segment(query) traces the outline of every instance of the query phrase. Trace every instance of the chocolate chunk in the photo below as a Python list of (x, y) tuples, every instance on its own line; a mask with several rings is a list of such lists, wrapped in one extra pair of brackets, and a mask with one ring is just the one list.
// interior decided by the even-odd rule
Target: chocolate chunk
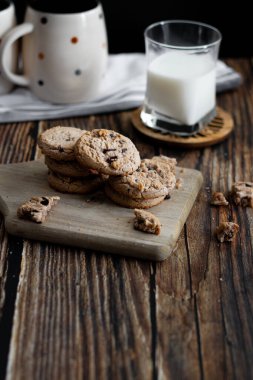
[(49, 202), (48, 198), (44, 197), (41, 198), (43, 199), (39, 202), (43, 205), (46, 206), (50, 203)]
[(103, 152), (105, 154), (108, 152), (116, 151), (116, 149), (104, 149)]
[(110, 157), (105, 161), (110, 164), (118, 159), (118, 156), (111, 156), (113, 157)]

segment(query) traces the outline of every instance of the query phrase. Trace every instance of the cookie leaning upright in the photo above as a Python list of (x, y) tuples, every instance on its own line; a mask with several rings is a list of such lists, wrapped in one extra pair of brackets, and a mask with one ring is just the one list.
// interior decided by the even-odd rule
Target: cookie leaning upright
[(173, 164), (161, 161), (156, 156), (151, 159), (146, 159), (142, 160), (139, 168), (133, 173), (119, 177), (111, 177), (108, 182), (108, 186), (111, 186), (114, 190), (123, 195), (136, 199), (153, 199), (157, 197), (167, 196), (175, 187), (176, 179), (174, 172), (176, 163), (176, 159), (169, 159), (173, 160)]
[(105, 187), (105, 193), (112, 201), (124, 207), (144, 209), (152, 207), (162, 202), (166, 197), (170, 197), (170, 193), (175, 188), (176, 180), (175, 173), (176, 160), (172, 158), (168, 158), (163, 156), (156, 156), (151, 159), (146, 159), (142, 160), (139, 168), (135, 172), (124, 176), (110, 177)]
[(125, 175), (133, 172), (140, 166), (140, 156), (138, 151), (132, 141), (128, 138), (112, 130), (100, 129), (95, 129), (84, 134), (80, 137), (75, 146), (75, 152), (76, 158), (81, 165), (97, 170), (100, 173), (113, 176), (116, 175)]
[(74, 147), (77, 141), (85, 132), (78, 128), (57, 126), (42, 132), (38, 139), (38, 144), (44, 154), (53, 159), (57, 160), (70, 161), (75, 159)]

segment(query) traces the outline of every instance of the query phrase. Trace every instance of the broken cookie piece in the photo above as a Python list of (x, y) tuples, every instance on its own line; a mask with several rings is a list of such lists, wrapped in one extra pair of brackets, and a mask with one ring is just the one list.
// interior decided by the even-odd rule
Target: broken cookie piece
[(159, 220), (156, 216), (149, 212), (145, 211), (141, 209), (135, 209), (134, 211), (135, 215), (134, 224), (134, 228), (141, 231), (154, 234), (159, 235), (161, 230), (161, 224)]
[(212, 195), (211, 201), (211, 205), (218, 206), (227, 206), (229, 204), (224, 195), (222, 192), (214, 192)]
[(216, 229), (216, 235), (218, 240), (222, 243), (225, 241), (232, 241), (238, 232), (239, 230), (239, 225), (235, 223), (231, 222), (222, 222)]
[(19, 218), (26, 219), (33, 221), (37, 223), (42, 223), (46, 220), (47, 215), (53, 206), (56, 205), (60, 198), (59, 196), (43, 196), (41, 197), (33, 197), (28, 201), (20, 206), (17, 211), (17, 215)]
[(236, 205), (240, 205), (243, 207), (248, 207), (253, 208), (253, 183), (251, 182), (245, 182), (239, 181), (241, 182), (235, 182), (232, 186), (232, 192), (231, 190), (233, 201), (234, 201)]

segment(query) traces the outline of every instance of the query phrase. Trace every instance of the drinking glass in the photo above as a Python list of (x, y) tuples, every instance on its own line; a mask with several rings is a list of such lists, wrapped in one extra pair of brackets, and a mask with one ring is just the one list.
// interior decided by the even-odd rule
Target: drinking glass
[(221, 39), (221, 33), (215, 28), (209, 25), (197, 22), (182, 20), (169, 20), (155, 23), (149, 26), (144, 32), (147, 62), (147, 84), (145, 100), (141, 115), (142, 122), (149, 127), (180, 135), (191, 135), (198, 131), (216, 115), (216, 91), (215, 70)]

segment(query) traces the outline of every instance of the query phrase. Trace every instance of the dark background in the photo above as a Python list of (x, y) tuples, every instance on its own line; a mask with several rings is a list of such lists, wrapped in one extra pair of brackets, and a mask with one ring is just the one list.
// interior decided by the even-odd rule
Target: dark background
[[(253, 56), (253, 17), (245, 0), (241, 1), (223, 1), (213, 0), (199, 2), (195, 1), (175, 0), (151, 0), (145, 1), (139, 0), (102, 0), (105, 16), (108, 35), (109, 49), (111, 53), (144, 51), (144, 44), (143, 33), (145, 28), (150, 24), (157, 21), (169, 19), (185, 19), (205, 22), (217, 27), (221, 32), (223, 37), (220, 52), (220, 57), (246, 57)], [(18, 21), (21, 22), (26, 4), (26, 0), (13, 0), (16, 6), (18, 17)], [(73, 3), (77, 0), (63, 0)], [(52, 3), (61, 3), (58, 1), (52, 0)], [(85, 4), (85, 0), (78, 3)]]

